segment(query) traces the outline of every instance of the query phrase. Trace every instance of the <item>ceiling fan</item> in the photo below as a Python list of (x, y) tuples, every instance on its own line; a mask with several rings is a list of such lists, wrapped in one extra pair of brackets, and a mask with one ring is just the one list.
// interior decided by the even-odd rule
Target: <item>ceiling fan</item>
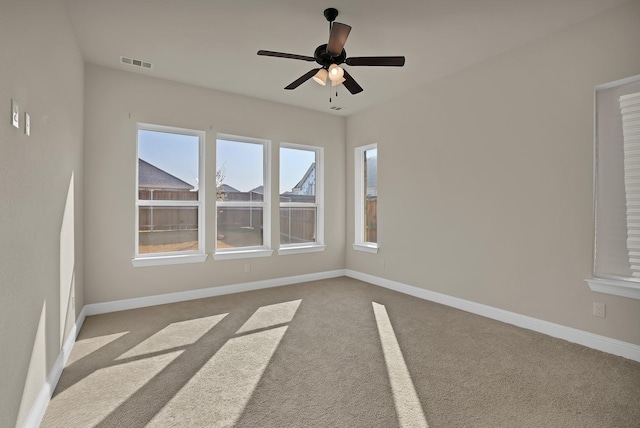
[(288, 85), (283, 89), (292, 90), (311, 78), (321, 85), (326, 86), (328, 77), (331, 86), (336, 86), (342, 83), (352, 95), (362, 92), (363, 88), (359, 85), (347, 71), (340, 67), (342, 63), (352, 66), (387, 66), (402, 67), (405, 63), (405, 56), (348, 57), (344, 47), (352, 26), (334, 21), (338, 15), (338, 10), (334, 8), (328, 8), (324, 10), (324, 15), (330, 25), (330, 35), (328, 43), (318, 46), (315, 50), (313, 57), (294, 54), (262, 50), (257, 51), (258, 55), (300, 60), (318, 63), (321, 67), (312, 69), (308, 72)]

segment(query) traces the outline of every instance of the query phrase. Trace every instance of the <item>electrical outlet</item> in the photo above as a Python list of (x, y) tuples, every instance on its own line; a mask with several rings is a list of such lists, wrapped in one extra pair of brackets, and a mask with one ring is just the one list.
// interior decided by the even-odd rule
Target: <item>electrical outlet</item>
[(244, 272), (246, 273), (251, 272), (251, 265), (249, 264), (245, 264), (244, 267)]
[(593, 302), (593, 315), (599, 317), (605, 318), (606, 312), (606, 307), (605, 303), (603, 303)]

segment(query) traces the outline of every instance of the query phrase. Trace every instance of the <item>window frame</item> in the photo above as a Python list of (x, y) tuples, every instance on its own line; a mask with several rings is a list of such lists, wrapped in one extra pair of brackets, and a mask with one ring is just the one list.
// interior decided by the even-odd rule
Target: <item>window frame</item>
[[(354, 148), (354, 198), (355, 202), (354, 207), (354, 242), (352, 246), (354, 250), (377, 254), (379, 247), (379, 243), (369, 242), (365, 241), (365, 210), (364, 203), (365, 199), (363, 196), (366, 191), (366, 184), (364, 181), (365, 163), (364, 158), (366, 152), (373, 149), (378, 150), (378, 143), (366, 145)], [(376, 181), (376, 188), (378, 187)]]
[[(221, 133), (216, 134), (216, 166), (217, 164), (217, 148), (219, 140), (241, 143), (255, 144), (262, 145), (263, 149), (263, 201), (219, 201), (217, 196), (215, 200), (215, 209), (216, 215), (214, 221), (215, 241), (214, 248), (214, 260), (225, 260), (251, 258), (265, 257), (269, 257), (273, 254), (273, 250), (271, 246), (271, 141), (269, 140)], [(218, 227), (217, 213), (220, 207), (261, 207), (263, 218), (263, 245), (259, 246), (253, 246), (219, 249), (217, 245)]]
[(640, 299), (640, 279), (631, 277), (613, 276), (597, 273), (597, 262), (599, 243), (598, 244), (599, 237), (602, 233), (598, 227), (599, 216), (598, 213), (599, 207), (598, 200), (602, 198), (599, 194), (600, 173), (599, 166), (599, 145), (608, 143), (598, 141), (599, 133), (600, 115), (601, 111), (606, 109), (599, 103), (598, 94), (599, 91), (615, 89), (619, 87), (640, 82), (640, 75), (596, 86), (594, 90), (594, 160), (593, 168), (594, 172), (593, 179), (594, 220), (595, 218), (594, 231), (593, 278), (585, 280), (592, 291), (636, 299)]
[[(205, 171), (204, 167), (206, 132), (198, 130), (146, 123), (136, 123), (135, 190), (135, 214), (134, 229), (135, 243), (132, 264), (135, 267), (204, 262), (207, 258), (207, 254), (205, 250), (205, 180)], [(144, 200), (139, 200), (139, 139), (140, 131), (147, 131), (198, 137), (198, 201)], [(139, 253), (139, 214), (140, 208), (145, 206), (154, 207), (196, 207), (198, 211), (198, 250), (152, 253)]]
[(280, 236), (278, 240), (279, 242), (278, 255), (284, 255), (324, 251), (326, 247), (324, 240), (324, 148), (317, 146), (311, 146), (291, 143), (281, 142), (279, 149), (279, 176), (282, 170), (281, 155), (281, 148), (307, 151), (315, 153), (315, 202), (311, 203), (305, 202), (284, 202), (280, 201), (280, 191), (279, 194), (278, 218), (280, 218), (280, 209), (289, 207), (292, 208), (310, 208), (312, 207), (316, 209), (316, 241), (314, 242), (287, 244), (282, 244)]

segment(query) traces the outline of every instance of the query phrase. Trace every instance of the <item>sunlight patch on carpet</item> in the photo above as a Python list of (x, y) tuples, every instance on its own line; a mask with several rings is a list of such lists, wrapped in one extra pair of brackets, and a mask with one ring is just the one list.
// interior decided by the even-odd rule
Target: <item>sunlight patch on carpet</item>
[(230, 427), (239, 419), (288, 327), (282, 325), (292, 320), (302, 300), (298, 300), (259, 307), (236, 333), (241, 335), (228, 340), (180, 390), (147, 425), (151, 427), (177, 426), (182, 425), (216, 427)]
[(275, 326), (291, 322), (302, 300), (296, 300), (294, 301), (286, 302), (260, 307), (256, 311), (235, 334), (245, 333), (251, 331)]
[(149, 423), (148, 427), (183, 426), (231, 427), (238, 419), (242, 413), (287, 328), (287, 326), (270, 329), (230, 339), (188, 382)]
[(129, 331), (115, 333), (77, 340), (73, 347), (73, 351), (67, 361), (66, 365), (68, 366), (76, 362), (125, 335), (129, 333)]
[(227, 315), (226, 313), (207, 317), (192, 319), (173, 323), (169, 325), (123, 354), (116, 359), (120, 360), (159, 352), (192, 344), (202, 337), (204, 334), (216, 325)]
[(428, 427), (427, 422), (396, 336), (384, 305), (372, 302), (374, 313), (383, 350), (384, 357), (392, 390), (394, 402), (399, 422), (401, 427)]
[[(52, 401), (55, 405), (50, 405), (50, 409), (55, 409), (55, 414), (47, 415), (56, 421), (56, 426), (65, 427), (86, 427), (95, 426), (134, 394), (183, 352), (177, 351), (162, 355), (99, 369), (72, 386), (55, 396)], [(73, 411), (65, 411), (65, 409), (73, 409)]]

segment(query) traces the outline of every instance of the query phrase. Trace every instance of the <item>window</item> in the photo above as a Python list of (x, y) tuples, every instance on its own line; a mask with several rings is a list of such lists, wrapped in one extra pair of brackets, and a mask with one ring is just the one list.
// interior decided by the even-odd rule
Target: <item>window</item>
[(357, 250), (375, 253), (378, 251), (377, 226), (377, 201), (378, 197), (377, 186), (377, 144), (355, 148), (355, 183), (354, 187), (355, 197), (355, 242), (352, 247)]
[(216, 259), (223, 259), (271, 256), (269, 211), (270, 191), (269, 181), (270, 171), (269, 141), (226, 135), (219, 135), (216, 144)]
[(280, 150), (280, 207), (279, 211), (280, 223), (280, 245), (279, 254), (319, 251), (324, 250), (323, 237), (323, 149), (319, 148), (289, 144), (282, 144)]
[(138, 123), (137, 140), (136, 225), (134, 266), (205, 261), (206, 257), (204, 249), (202, 220), (203, 216), (204, 182), (201, 165), (202, 153), (204, 149), (205, 132)]
[(640, 299), (640, 76), (630, 78), (596, 87), (595, 94), (596, 107), (595, 148), (595, 215), (596, 219), (595, 236), (594, 279), (587, 280), (592, 290), (612, 294)]

